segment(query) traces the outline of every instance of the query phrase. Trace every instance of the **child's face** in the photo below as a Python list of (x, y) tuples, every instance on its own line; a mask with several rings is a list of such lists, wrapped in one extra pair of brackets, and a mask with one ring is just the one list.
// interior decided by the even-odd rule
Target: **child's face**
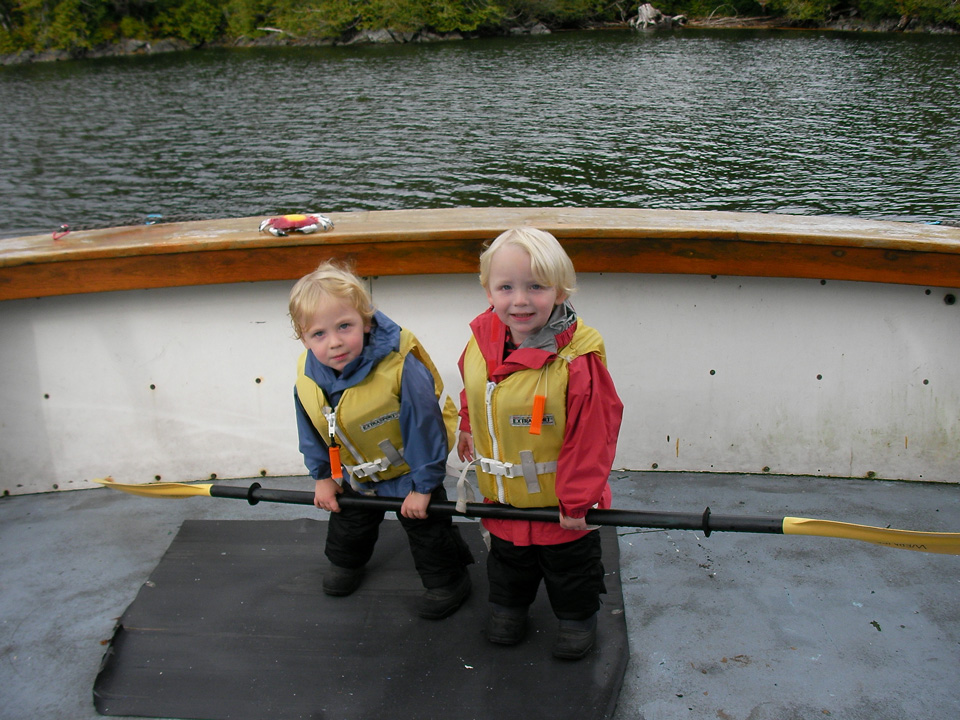
[(513, 342), (518, 345), (546, 324), (555, 306), (563, 302), (564, 298), (559, 296), (556, 288), (543, 285), (534, 278), (529, 254), (519, 246), (505, 244), (492, 255), (488, 280), (487, 297), (498, 317), (510, 330)]
[(370, 331), (369, 323), (365, 324), (361, 315), (352, 305), (338, 298), (328, 295), (324, 295), (315, 313), (305, 324), (301, 339), (304, 346), (323, 364), (339, 372), (362, 353), (364, 342), (364, 334)]

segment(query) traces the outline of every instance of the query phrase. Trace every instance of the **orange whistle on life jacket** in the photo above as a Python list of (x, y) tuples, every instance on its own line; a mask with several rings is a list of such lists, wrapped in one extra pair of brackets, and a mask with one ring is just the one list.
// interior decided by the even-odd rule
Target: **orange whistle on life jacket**
[(544, 414), (545, 404), (546, 399), (544, 395), (537, 394), (535, 396), (529, 431), (529, 434), (540, 435), (541, 431)]
[(342, 469), (340, 457), (340, 450), (339, 446), (335, 444), (331, 444), (329, 448), (329, 459), (331, 471), (331, 479), (336, 480), (342, 479)]

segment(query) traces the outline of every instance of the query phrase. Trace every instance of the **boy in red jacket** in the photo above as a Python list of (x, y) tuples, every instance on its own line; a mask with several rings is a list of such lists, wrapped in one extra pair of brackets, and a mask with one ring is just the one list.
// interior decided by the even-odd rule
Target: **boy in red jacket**
[(491, 536), (488, 570), (491, 609), (485, 633), (492, 643), (511, 645), (523, 640), (528, 611), (542, 579), (559, 626), (553, 655), (565, 659), (581, 659), (594, 646), (600, 593), (605, 592), (599, 532), (585, 523), (585, 514), (593, 507), (608, 508), (612, 499), (608, 479), (613, 461), (623, 408), (606, 366), (603, 340), (597, 331), (581, 322), (569, 301), (577, 281), (571, 260), (553, 235), (530, 227), (504, 231), (481, 255), (480, 278), (491, 307), (471, 322), (473, 334), (459, 362), (464, 382), (458, 451), (461, 460), (476, 462), (479, 487), (487, 502), (523, 507), (558, 507), (559, 523), (488, 519), (482, 521)]

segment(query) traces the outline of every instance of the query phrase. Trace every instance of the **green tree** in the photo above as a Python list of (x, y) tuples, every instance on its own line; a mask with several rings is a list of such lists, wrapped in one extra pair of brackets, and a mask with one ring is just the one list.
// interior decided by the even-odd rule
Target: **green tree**
[(272, 0), (228, 0), (224, 8), (224, 12), (226, 19), (226, 33), (234, 38), (255, 33), (258, 27), (270, 25), (270, 18), (278, 4)]
[(184, 0), (163, 11), (157, 18), (158, 24), (164, 34), (182, 39), (195, 46), (211, 42), (219, 38), (225, 23), (224, 10), (219, 0)]
[(950, 23), (960, 25), (960, 2), (956, 0), (896, 0), (895, 6), (899, 14), (936, 23)]
[[(507, 3), (510, 15), (526, 22), (542, 21), (552, 24), (569, 26), (606, 17), (614, 17), (615, 5), (601, 0), (515, 0)], [(629, 14), (636, 14), (635, 6)]]
[[(500, 32), (514, 25), (540, 21), (554, 27), (574, 27), (598, 20), (620, 20), (636, 13), (639, 0), (0, 0), (0, 52), (7, 53), (23, 50), (65, 49), (78, 53), (121, 36), (148, 40), (171, 36), (181, 38), (195, 46), (245, 35), (259, 35), (274, 27), (300, 38), (337, 38), (357, 29), (433, 30), (439, 32)], [(761, 14), (815, 26), (852, 9), (871, 21), (907, 16), (917, 21), (960, 26), (960, 0), (769, 0), (769, 4), (754, 0), (655, 0), (654, 5), (665, 13), (701, 17), (714, 15), (751, 16)]]
[(70, 50), (91, 48), (90, 37), (90, 31), (83, 10), (81, 0), (62, 0), (53, 10), (51, 22), (49, 26), (49, 34), (55, 47)]
[(20, 21), (16, 0), (0, 0), (0, 53), (13, 53), (19, 49), (20, 31), (22, 24)]
[(502, 23), (506, 15), (504, 8), (498, 2), (483, 0), (435, 0), (429, 4), (431, 12), (428, 24), (432, 29), (442, 32), (460, 31), (471, 32), (483, 27), (494, 27)]
[(270, 24), (297, 36), (324, 38), (335, 38), (357, 26), (361, 18), (361, 3), (356, 0), (312, 0), (306, 3), (297, 2), (290, 0), (281, 0), (275, 5), (270, 17)]
[(781, 15), (792, 20), (814, 24), (826, 21), (832, 15), (833, 3), (829, 0), (772, 0), (769, 4), (769, 10), (776, 15)]
[(483, 26), (492, 26), (498, 24), (504, 16), (504, 11), (497, 3), (487, 0), (366, 0), (359, 4), (361, 8), (361, 26), (374, 29), (383, 28), (411, 31), (425, 28), (441, 32), (450, 32), (454, 31), (471, 32)]

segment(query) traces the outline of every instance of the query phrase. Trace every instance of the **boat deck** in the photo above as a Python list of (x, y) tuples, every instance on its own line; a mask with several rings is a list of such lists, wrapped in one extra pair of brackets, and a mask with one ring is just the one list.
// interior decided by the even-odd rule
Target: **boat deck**
[[(825, 717), (891, 719), (960, 717), (960, 691), (956, 682), (960, 658), (960, 557), (886, 548), (857, 541), (794, 536), (658, 531), (620, 528), (621, 575), (631, 656), (614, 718), (618, 720), (748, 718), (752, 720)], [(2, 565), (0, 600), (0, 641), (4, 649), (0, 683), (4, 690), (0, 718), (97, 718), (91, 690), (117, 619), (131, 603), (186, 519), (288, 519), (323, 516), (306, 507), (202, 498), (179, 500), (151, 499), (100, 489), (6, 497), (0, 500), (0, 542)], [(775, 476), (620, 472), (611, 475), (616, 508), (699, 512), (708, 504), (714, 513), (809, 517), (928, 531), (960, 531), (960, 489), (957, 485)], [(307, 489), (306, 478), (273, 478), (261, 481), (268, 487)]]

